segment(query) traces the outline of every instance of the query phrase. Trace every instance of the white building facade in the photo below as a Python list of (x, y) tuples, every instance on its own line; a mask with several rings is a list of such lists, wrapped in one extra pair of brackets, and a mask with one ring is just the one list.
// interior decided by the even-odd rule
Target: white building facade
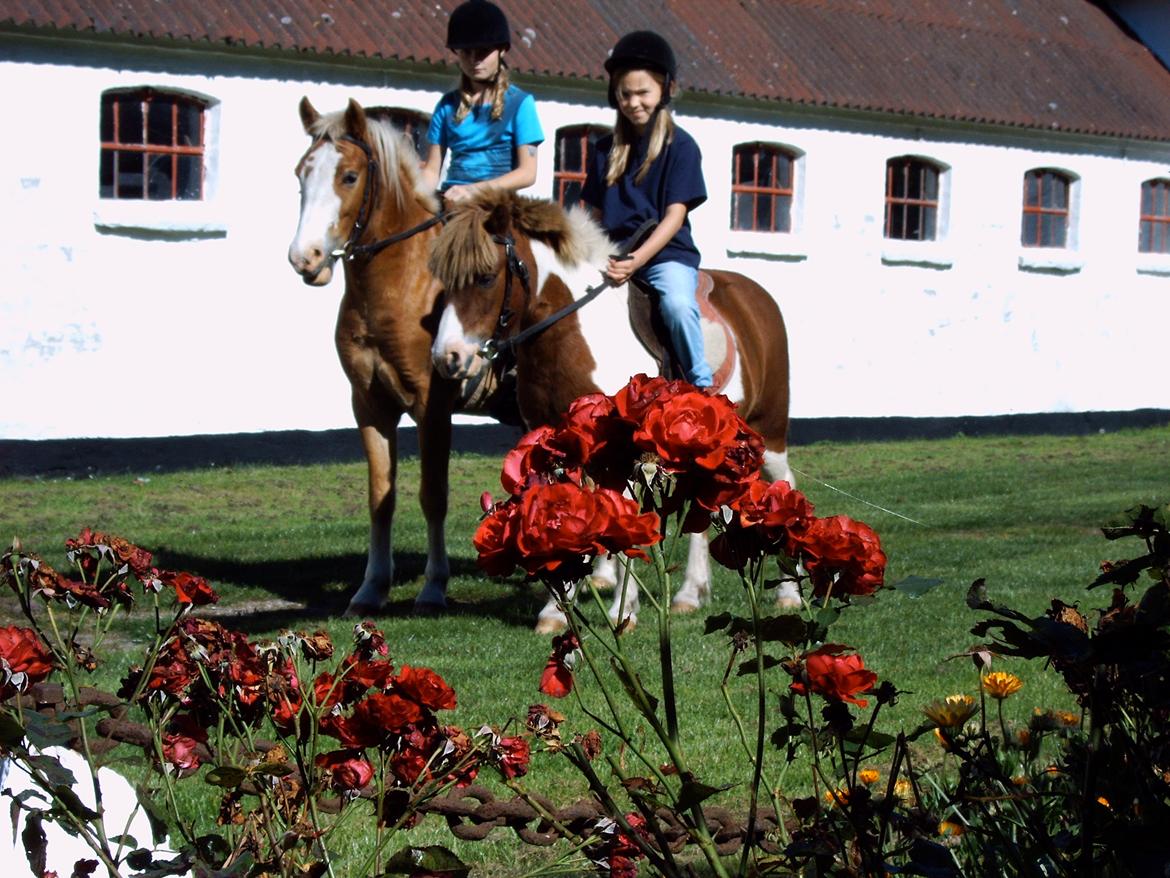
[[(346, 427), (352, 424), (348, 388), (332, 344), (341, 279), (321, 289), (302, 285), (285, 260), (299, 211), (294, 166), (307, 145), (296, 110), (304, 94), (322, 111), (342, 108), (348, 99), (428, 113), (454, 78), (433, 66), (228, 51), (211, 45), (153, 46), (113, 40), (0, 32), (0, 80), (5, 86), (8, 132), (0, 141), (0, 259), (8, 271), (0, 287), (0, 439), (135, 437)], [(686, 93), (675, 105), (676, 118), (701, 144), (709, 199), (691, 218), (706, 266), (741, 271), (770, 289), (785, 315), (791, 341), (792, 417), (944, 416), (1170, 409), (1170, 383), (1163, 378), (1163, 346), (1170, 306), (1170, 252), (1139, 252), (1143, 184), (1170, 180), (1170, 143), (797, 106)], [(130, 200), (99, 197), (102, 94), (146, 88), (194, 96), (204, 101), (204, 188), (202, 200)], [(792, 161), (789, 231), (733, 231), (733, 151), (742, 144), (773, 145)], [(518, 74), (515, 81), (535, 94), (546, 135), (534, 195), (553, 194), (557, 130), (614, 122), (601, 84)], [(887, 229), (888, 172), (908, 160), (934, 171), (932, 241), (892, 238)], [(1038, 171), (1055, 173), (1068, 183), (1064, 246), (1025, 246), (1026, 175)]]

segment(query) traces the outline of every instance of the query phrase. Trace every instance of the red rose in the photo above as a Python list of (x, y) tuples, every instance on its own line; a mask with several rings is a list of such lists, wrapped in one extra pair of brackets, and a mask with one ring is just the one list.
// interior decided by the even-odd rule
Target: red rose
[(822, 598), (830, 594), (870, 595), (884, 584), (886, 557), (876, 533), (868, 526), (844, 516), (815, 519), (799, 537), (802, 559), (813, 586), (814, 595)]
[[(567, 460), (582, 467), (596, 483), (617, 490), (624, 490), (639, 451), (633, 443), (633, 423), (620, 416), (612, 398), (596, 393), (580, 397), (571, 404), (554, 437), (556, 446), (565, 450)], [(582, 481), (574, 472), (570, 477), (574, 481)]]
[(344, 749), (318, 755), (314, 761), (316, 766), (329, 774), (329, 781), (331, 788), (338, 792), (358, 792), (373, 780), (374, 770), (372, 763), (363, 756), (360, 750)]
[(868, 700), (856, 698), (856, 694), (870, 691), (877, 679), (876, 673), (865, 669), (861, 657), (855, 654), (842, 654), (851, 647), (835, 644), (827, 644), (805, 656), (802, 678), (807, 678), (807, 686), (804, 679), (794, 681), (789, 688), (800, 694), (811, 692), (832, 700), (846, 701), (865, 707)]
[(372, 730), (380, 730), (383, 735), (398, 732), (410, 723), (416, 722), (422, 718), (422, 709), (414, 702), (395, 694), (373, 693), (354, 707), (352, 720)]
[(634, 424), (642, 423), (649, 408), (657, 403), (668, 399), (675, 394), (695, 389), (690, 385), (678, 380), (670, 381), (661, 377), (648, 378), (644, 373), (632, 377), (626, 386), (613, 396), (615, 407), (620, 415)]
[(399, 674), (393, 681), (395, 691), (423, 706), (434, 710), (456, 708), (456, 693), (438, 674), (428, 668), (414, 668), (404, 664)]
[(490, 575), (505, 576), (511, 573), (519, 562), (519, 557), (516, 551), (516, 537), (519, 520), (520, 505), (516, 502), (505, 502), (495, 506), (481, 522), (473, 538), (473, 544), (477, 552), (477, 562), (482, 569)]
[(799, 549), (798, 538), (813, 520), (813, 507), (802, 494), (785, 481), (767, 483), (758, 480), (748, 483), (745, 491), (729, 505), (735, 514), (724, 532), (711, 542), (711, 553), (720, 563), (733, 569), (741, 569), (747, 561), (780, 550), (794, 557)]
[(553, 638), (553, 649), (541, 677), (539, 691), (552, 697), (560, 698), (566, 697), (573, 687), (574, 680), (573, 670), (577, 660), (580, 646), (577, 636), (571, 631)]
[(395, 776), (404, 784), (413, 785), (427, 770), (427, 778), (432, 777), (427, 767), (436, 751), (445, 741), (436, 726), (430, 725), (423, 727), (413, 724), (404, 730), (391, 757), (390, 766)]
[(500, 771), (506, 780), (525, 775), (528, 770), (530, 759), (530, 748), (526, 739), (522, 737), (499, 738), (495, 753)]
[(374, 659), (369, 660), (353, 655), (346, 658), (340, 666), (341, 681), (333, 698), (343, 704), (352, 704), (359, 700), (371, 689), (383, 691), (389, 688), (394, 672), (394, 666), (388, 661)]
[(644, 419), (635, 431), (634, 440), (639, 446), (657, 454), (668, 469), (688, 470), (694, 467), (713, 471), (721, 463), (738, 436), (742, 422), (731, 403), (724, 397), (711, 397), (699, 391), (691, 391), (672, 395), (647, 408)]
[(548, 474), (555, 468), (561, 466), (565, 458), (565, 453), (554, 445), (552, 440), (556, 432), (551, 426), (542, 426), (526, 434), (505, 457), (501, 473), (501, 485), (511, 495), (518, 495), (530, 485), (549, 481)]
[(175, 589), (176, 598), (179, 603), (200, 606), (218, 602), (219, 597), (209, 584), (204, 578), (185, 572), (159, 571), (158, 579)]
[(46, 679), (53, 669), (52, 655), (44, 646), (33, 629), (9, 626), (0, 629), (0, 700), (5, 700), (20, 691), (25, 691), (31, 686)]
[(166, 731), (162, 737), (162, 752), (164, 761), (180, 771), (194, 770), (202, 763), (198, 750), (200, 743), (206, 743), (208, 739), (207, 733), (192, 714), (179, 714), (168, 723)]

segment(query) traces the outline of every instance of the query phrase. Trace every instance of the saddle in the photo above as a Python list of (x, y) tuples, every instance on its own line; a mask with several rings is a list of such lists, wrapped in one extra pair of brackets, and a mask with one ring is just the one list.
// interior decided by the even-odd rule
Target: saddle
[[(640, 280), (634, 278), (629, 285), (628, 309), (631, 326), (636, 336), (646, 351), (658, 364), (660, 374), (668, 379), (683, 378), (683, 373), (677, 362), (658, 307), (659, 293)], [(714, 288), (714, 281), (708, 273), (700, 270), (696, 296), (699, 307), (706, 359), (713, 372), (713, 388), (721, 393), (729, 382), (736, 366), (737, 350), (734, 337), (729, 326), (710, 301), (710, 296)]]

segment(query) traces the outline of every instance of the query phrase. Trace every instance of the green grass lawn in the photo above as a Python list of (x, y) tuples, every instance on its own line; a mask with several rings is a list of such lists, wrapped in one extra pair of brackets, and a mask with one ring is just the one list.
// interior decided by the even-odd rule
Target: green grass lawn
[[(883, 725), (888, 729), (918, 725), (922, 704), (954, 692), (974, 692), (976, 678), (969, 660), (948, 660), (975, 643), (969, 629), (981, 617), (964, 606), (971, 580), (985, 577), (993, 600), (1038, 614), (1055, 598), (1093, 608), (1108, 597), (1085, 592), (1102, 559), (1134, 555), (1136, 547), (1108, 544), (1097, 528), (1131, 504), (1170, 502), (1170, 427), (1080, 437), (976, 438), (888, 443), (824, 443), (792, 449), (799, 485), (822, 515), (845, 513), (875, 527), (889, 556), (888, 582), (914, 576), (943, 579), (943, 586), (918, 599), (887, 590), (870, 606), (851, 608), (833, 630), (833, 639), (856, 647), (869, 667), (904, 691)], [(228, 468), (169, 474), (133, 474), (78, 480), (0, 479), (0, 535), (15, 536), (55, 565), (64, 566), (62, 541), (86, 525), (118, 534), (155, 552), (160, 566), (197, 572), (214, 580), (223, 601), (209, 612), (222, 622), (260, 638), (284, 629), (326, 629), (341, 643), (353, 624), (338, 617), (364, 569), (366, 532), (364, 465)], [(530, 631), (543, 595), (517, 578), (499, 583), (478, 572), (470, 539), (479, 517), (479, 493), (498, 489), (499, 459), (469, 455), (453, 458), (448, 545), (452, 555), (451, 612), (437, 619), (409, 615), (425, 562), (425, 531), (416, 501), (418, 460), (404, 461), (395, 542), (400, 584), (379, 621), (396, 662), (432, 667), (454, 686), (460, 702), (451, 721), (471, 727), (525, 717), (528, 704), (545, 699), (536, 690), (550, 644)], [(682, 724), (698, 774), (706, 783), (734, 785), (723, 798), (732, 808), (742, 807), (747, 771), (717, 688), (728, 654), (721, 636), (702, 636), (704, 613), (676, 620), (675, 656), (681, 687)], [(546, 856), (496, 829), (489, 843), (455, 845), (462, 857), (486, 865), (482, 874), (519, 875)], [(998, 664), (1024, 678), (1025, 689), (1007, 703), (1009, 717), (1024, 719), (1034, 706), (1069, 706), (1058, 679), (1038, 666)], [(527, 786), (563, 805), (582, 795), (585, 786), (557, 760), (536, 758)], [(120, 624), (115, 644), (127, 654), (99, 671), (99, 683), (110, 687), (148, 630), (148, 621)], [(743, 593), (731, 574), (719, 570), (711, 612), (743, 612)], [(645, 624), (626, 641), (656, 680), (653, 625)], [(432, 818), (416, 831), (413, 843), (452, 843), (441, 823)], [(558, 705), (576, 732), (591, 726), (570, 698)], [(808, 779), (807, 768), (797, 765), (785, 777), (785, 788), (797, 793)], [(0, 625), (18, 622), (14, 600), (0, 596)], [(736, 694), (751, 703), (751, 679), (743, 677)], [(788, 684), (778, 669), (769, 682), (777, 691)]]

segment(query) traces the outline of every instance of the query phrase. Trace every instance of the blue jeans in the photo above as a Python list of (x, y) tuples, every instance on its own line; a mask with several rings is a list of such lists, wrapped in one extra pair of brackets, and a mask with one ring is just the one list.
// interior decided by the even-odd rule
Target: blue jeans
[(659, 294), (659, 309), (673, 347), (675, 357), (683, 371), (685, 380), (698, 387), (709, 387), (713, 382), (712, 371), (705, 358), (704, 345), (696, 296), (698, 277), (697, 269), (678, 262), (664, 262), (648, 266), (638, 271), (638, 277), (653, 287)]

